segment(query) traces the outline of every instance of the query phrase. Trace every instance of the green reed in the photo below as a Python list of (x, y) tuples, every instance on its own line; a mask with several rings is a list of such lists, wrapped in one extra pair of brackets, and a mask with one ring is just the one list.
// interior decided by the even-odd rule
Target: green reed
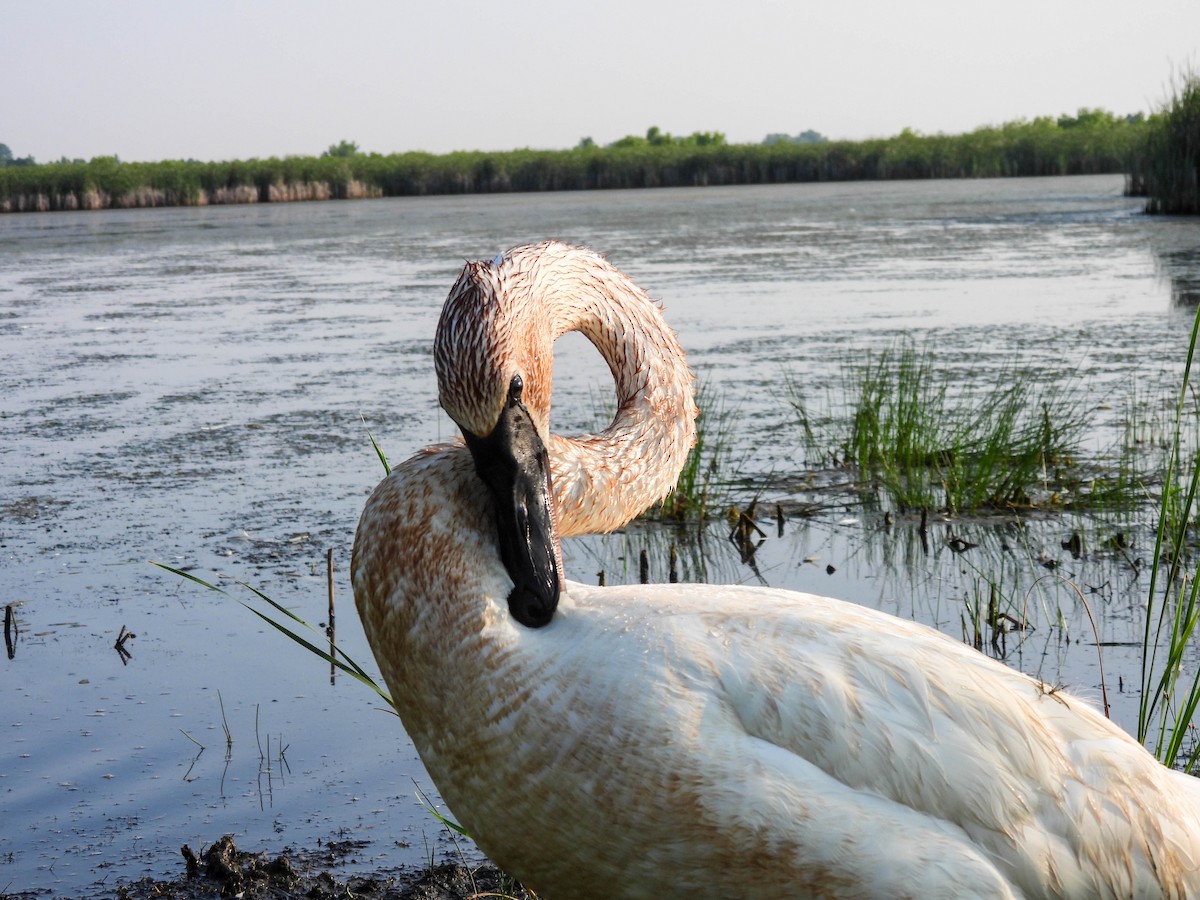
[(986, 386), (960, 385), (949, 371), (937, 368), (934, 353), (906, 345), (867, 358), (848, 373), (845, 416), (834, 415), (814, 431), (814, 419), (796, 381), (788, 382), (789, 401), (809, 446), (825, 446), (823, 455), (840, 465), (857, 467), (860, 479), (876, 493), (882, 492), (898, 512), (937, 507), (959, 512), (1051, 506), (1061, 502), (1065, 470), (1070, 469), (1085, 423), (1082, 397), (1074, 392), (1041, 388), (1011, 364)]
[(1183, 214), (1200, 214), (1200, 75), (1192, 71), (1183, 71), (1173, 82), (1170, 96), (1161, 112), (1151, 118), (1145, 137), (1143, 154), (1138, 158), (1130, 178), (1133, 183), (1131, 192), (1147, 195), (1146, 211), (1150, 213)]
[[(1200, 666), (1189, 677), (1184, 670), (1184, 662), (1200, 617), (1200, 570), (1192, 571), (1189, 565), (1189, 540), (1196, 518), (1196, 496), (1200, 481), (1200, 471), (1194, 446), (1189, 453), (1185, 440), (1185, 420), (1197, 412), (1189, 405), (1191, 372), (1200, 326), (1200, 310), (1193, 324), (1182, 380), (1176, 404), (1173, 434), (1159, 504), (1154, 554), (1147, 599), (1138, 726), (1138, 737), (1144, 744), (1154, 730), (1154, 752), (1166, 764), (1180, 763), (1185, 738), (1200, 702)], [(1200, 744), (1196, 744), (1182, 762), (1190, 772), (1200, 755)]]
[(1161, 486), (1161, 479), (1166, 467), (1165, 449), (1168, 445), (1169, 426), (1160, 414), (1154, 399), (1138, 392), (1136, 386), (1124, 402), (1120, 423), (1120, 435), (1114, 448), (1083, 465), (1091, 472), (1084, 476), (1072, 504), (1075, 508), (1101, 514), (1110, 522), (1115, 518), (1131, 524), (1138, 514), (1154, 501), (1152, 492)]
[(705, 519), (713, 509), (725, 505), (729, 499), (729, 469), (731, 465), (736, 424), (736, 418), (726, 405), (724, 393), (707, 381), (700, 381), (696, 391), (696, 402), (699, 412), (696, 422), (696, 439), (673, 490), (658, 506), (648, 510), (645, 515), (677, 520)]

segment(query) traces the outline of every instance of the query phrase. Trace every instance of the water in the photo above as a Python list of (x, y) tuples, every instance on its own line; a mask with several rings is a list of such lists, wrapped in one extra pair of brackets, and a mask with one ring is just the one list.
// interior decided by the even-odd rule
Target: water
[[(455, 431), (437, 408), (429, 349), (439, 307), (464, 258), (486, 258), (511, 245), (552, 236), (600, 249), (663, 303), (694, 365), (738, 413), (738, 473), (752, 479), (794, 474), (804, 463), (781, 383), (786, 374), (820, 396), (840, 390), (844, 362), (912, 336), (968, 378), (986, 379), (1016, 358), (1049, 383), (1083, 384), (1093, 409), (1092, 449), (1111, 441), (1129, 397), (1159, 407), (1182, 366), (1200, 269), (1200, 222), (1146, 219), (1115, 178), (823, 185), (477, 197), (0, 217), (0, 585), (21, 629), (14, 657), (0, 665), (0, 891), (40, 888), (68, 895), (144, 875), (180, 875), (179, 847), (234, 833), (244, 847), (306, 846), (348, 832), (372, 840), (359, 865), (417, 864), (450, 850), (413, 787), (437, 797), (401, 727), (361, 685), (339, 678), (234, 602), (149, 566), (148, 559), (191, 568), (200, 578), (248, 581), (314, 623), (325, 622), (325, 550), (335, 554), (339, 646), (370, 663), (346, 579), (350, 541), (363, 500), (382, 473), (359, 416), (394, 459)], [(1128, 729), (1136, 720), (1137, 649), (1145, 581), (1103, 552), (1074, 561), (1060, 543), (1079, 523), (1074, 520), (938, 524), (926, 554), (911, 522), (888, 531), (853, 505), (775, 530), (748, 561), (715, 530), (703, 556), (682, 550), (685, 575), (813, 590), (857, 600), (961, 634), (964, 600), (990, 576), (1012, 586), (1029, 581), (1042, 552), (1062, 562), (1061, 571), (1093, 586), (1113, 715)], [(1098, 697), (1097, 653), (1083, 606), (1064, 588), (1042, 584), (1029, 601), (1039, 629), (1006, 649), (1009, 663)], [(556, 367), (555, 421), (566, 432), (592, 428), (608, 387), (602, 362), (581, 339), (567, 339)], [(579, 580), (636, 578), (638, 552), (648, 546), (657, 578), (665, 577), (666, 535), (637, 529), (567, 547), (569, 573)], [(944, 542), (958, 532), (983, 546), (959, 557)], [(135, 634), (124, 662), (113, 646), (123, 625)]]

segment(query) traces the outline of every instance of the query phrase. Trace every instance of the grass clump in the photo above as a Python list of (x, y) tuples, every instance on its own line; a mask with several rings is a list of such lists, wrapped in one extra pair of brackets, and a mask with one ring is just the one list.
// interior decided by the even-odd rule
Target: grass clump
[(1081, 400), (1067, 393), (1040, 388), (1010, 365), (987, 388), (961, 387), (948, 370), (937, 368), (934, 352), (907, 345), (869, 357), (849, 374), (845, 415), (829, 418), (826, 433), (818, 434), (797, 382), (789, 382), (789, 402), (798, 417), (810, 446), (824, 446), (823, 455), (834, 464), (857, 467), (861, 479), (875, 493), (883, 492), (898, 511), (943, 507), (954, 513), (1031, 507), (1061, 503), (1062, 470), (1071, 465), (1085, 422)]

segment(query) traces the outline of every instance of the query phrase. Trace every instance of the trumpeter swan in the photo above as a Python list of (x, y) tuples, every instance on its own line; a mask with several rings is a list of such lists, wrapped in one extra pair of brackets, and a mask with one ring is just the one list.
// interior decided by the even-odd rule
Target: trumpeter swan
[[(558, 537), (619, 527), (671, 489), (695, 435), (692, 378), (676, 338), (646, 294), (597, 254), (548, 242), (465, 266), (443, 309), (434, 344), (441, 405), (462, 429), (465, 442), (429, 447), (395, 469), (371, 495), (359, 524), (352, 567), (355, 597), (371, 646), (408, 733), (445, 801), (489, 857), (550, 900), (578, 897), (1200, 897), (1200, 781), (1163, 767), (1132, 738), (1076, 697), (1054, 691), (929, 628), (837, 600), (773, 589), (693, 585), (591, 587), (562, 580)], [(569, 440), (550, 433), (552, 342), (570, 329), (583, 332), (608, 360), (620, 402), (614, 423), (602, 433)]]

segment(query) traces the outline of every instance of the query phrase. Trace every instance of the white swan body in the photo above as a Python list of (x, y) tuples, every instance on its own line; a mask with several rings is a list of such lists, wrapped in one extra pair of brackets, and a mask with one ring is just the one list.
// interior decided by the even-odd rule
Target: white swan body
[[(448, 300), (436, 343), (442, 401), (472, 443), (432, 447), (397, 467), (368, 500), (356, 538), (352, 579), (363, 625), (406, 728), (446, 802), (490, 858), (551, 900), (578, 897), (1200, 897), (1200, 781), (1160, 766), (1139, 744), (1079, 699), (1054, 691), (931, 629), (841, 601), (778, 590), (700, 585), (593, 587), (566, 582), (547, 617), (538, 601), (516, 598), (525, 575), (497, 535), (505, 498), (481, 478), (476, 442), (514, 409), (548, 442), (558, 534), (615, 527), (671, 487), (692, 438), (691, 380), (674, 336), (642, 292), (596, 255), (555, 243), (513, 249), (495, 262), (469, 265)], [(612, 428), (583, 440), (549, 439), (549, 342), (581, 318), (616, 374), (621, 405)], [(529, 628), (513, 616), (547, 620)]]

